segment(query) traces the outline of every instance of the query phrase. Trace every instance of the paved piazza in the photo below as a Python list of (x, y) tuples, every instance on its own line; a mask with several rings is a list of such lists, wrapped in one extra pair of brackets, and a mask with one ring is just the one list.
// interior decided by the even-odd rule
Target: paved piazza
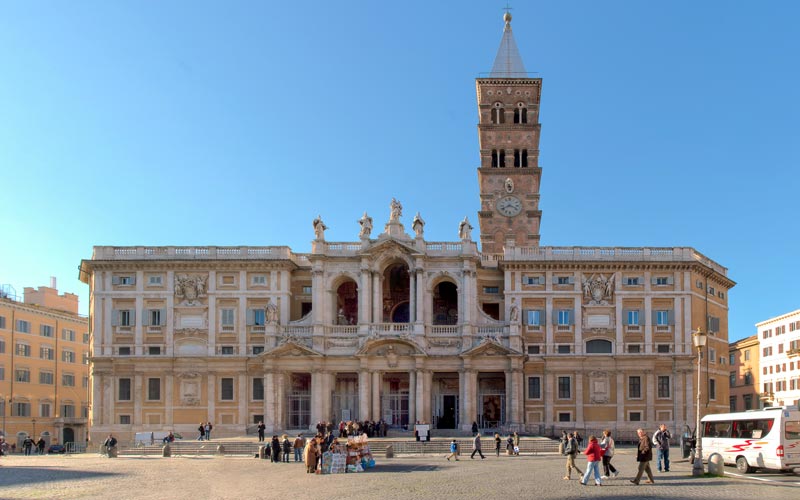
[[(512, 457), (488, 455), (485, 460), (470, 460), (468, 455), (457, 462), (448, 462), (441, 456), (405, 456), (388, 460), (379, 457), (376, 468), (366, 473), (316, 476), (306, 474), (302, 463), (272, 464), (268, 461), (238, 457), (125, 457), (109, 459), (92, 454), (65, 456), (4, 457), (0, 462), (0, 499), (194, 499), (306, 499), (369, 499), (514, 498), (663, 498), (667, 499), (702, 498), (737, 499), (763, 497), (771, 500), (800, 498), (800, 476), (789, 474), (758, 474), (743, 478), (730, 475), (723, 478), (691, 478), (688, 462), (673, 463), (671, 473), (656, 474), (656, 484), (635, 486), (628, 481), (636, 469), (635, 458), (630, 449), (619, 450), (614, 462), (621, 472), (617, 479), (607, 480), (603, 487), (581, 486), (574, 475), (571, 481), (562, 480), (564, 459), (560, 456), (548, 455)], [(579, 460), (579, 466), (584, 469), (586, 460)]]

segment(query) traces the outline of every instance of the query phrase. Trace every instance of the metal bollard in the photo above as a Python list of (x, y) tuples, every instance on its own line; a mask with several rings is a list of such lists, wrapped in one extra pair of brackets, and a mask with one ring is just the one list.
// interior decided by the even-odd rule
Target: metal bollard
[(162, 457), (171, 457), (171, 448), (169, 444), (165, 444), (162, 448)]
[(260, 459), (267, 459), (268, 457), (266, 451), (266, 446), (264, 445), (260, 445), (258, 451), (258, 455)]
[(118, 447), (116, 446), (114, 446), (108, 449), (108, 458), (117, 458), (118, 456)]
[(216, 450), (217, 454), (222, 455), (225, 453), (225, 447), (221, 444), (219, 445), (218, 445)]
[(385, 452), (385, 458), (390, 459), (394, 457), (394, 454), (393, 445), (389, 444), (391, 445), (387, 445)]
[(712, 453), (708, 460), (708, 470), (709, 474), (716, 476), (724, 476), (724, 460), (722, 456), (718, 453)]

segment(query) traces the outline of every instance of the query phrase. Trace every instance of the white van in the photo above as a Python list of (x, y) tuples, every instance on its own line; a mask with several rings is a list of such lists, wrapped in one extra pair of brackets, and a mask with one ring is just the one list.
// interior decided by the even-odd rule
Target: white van
[(738, 470), (743, 473), (752, 472), (756, 469), (771, 469), (787, 471), (800, 467), (800, 411), (795, 407), (769, 407), (762, 410), (754, 410), (743, 412), (705, 415), (702, 419), (702, 452), (706, 459), (713, 453), (718, 453), (723, 457), (725, 464), (735, 464)]

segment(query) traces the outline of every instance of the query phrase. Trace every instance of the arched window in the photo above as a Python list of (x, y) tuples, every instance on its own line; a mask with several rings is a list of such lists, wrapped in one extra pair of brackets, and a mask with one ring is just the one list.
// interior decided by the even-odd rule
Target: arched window
[(517, 103), (517, 107), (514, 111), (514, 124), (527, 124), (527, 109), (525, 108), (523, 103)]
[(522, 150), (521, 155), (521, 166), (524, 167), (528, 167), (528, 151), (526, 150)]
[(514, 167), (519, 168), (521, 165), (521, 154), (520, 150), (516, 149), (514, 151)]
[(502, 124), (505, 122), (504, 117), (504, 111), (501, 103), (494, 103), (494, 107), (491, 111), (491, 124)]
[(503, 150), (492, 150), (492, 167), (497, 168), (497, 167), (504, 168), (505, 166), (505, 155)]
[(601, 339), (589, 340), (591, 341), (586, 342), (586, 354), (612, 354), (612, 344), (610, 341)]

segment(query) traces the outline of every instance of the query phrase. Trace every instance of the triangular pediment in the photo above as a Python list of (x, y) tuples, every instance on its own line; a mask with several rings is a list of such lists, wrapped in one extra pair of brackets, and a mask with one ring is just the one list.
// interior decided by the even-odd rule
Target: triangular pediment
[(293, 341), (287, 341), (278, 345), (274, 348), (265, 352), (260, 356), (269, 358), (276, 357), (285, 357), (289, 356), (300, 357), (322, 357), (324, 355), (303, 344)]
[(466, 351), (461, 354), (462, 357), (502, 356), (518, 356), (522, 354), (488, 338), (484, 338), (484, 340), (478, 345)]
[(388, 253), (394, 253), (407, 255), (418, 254), (419, 252), (408, 242), (401, 241), (391, 237), (386, 237), (377, 240), (364, 250), (364, 254), (376, 256)]

